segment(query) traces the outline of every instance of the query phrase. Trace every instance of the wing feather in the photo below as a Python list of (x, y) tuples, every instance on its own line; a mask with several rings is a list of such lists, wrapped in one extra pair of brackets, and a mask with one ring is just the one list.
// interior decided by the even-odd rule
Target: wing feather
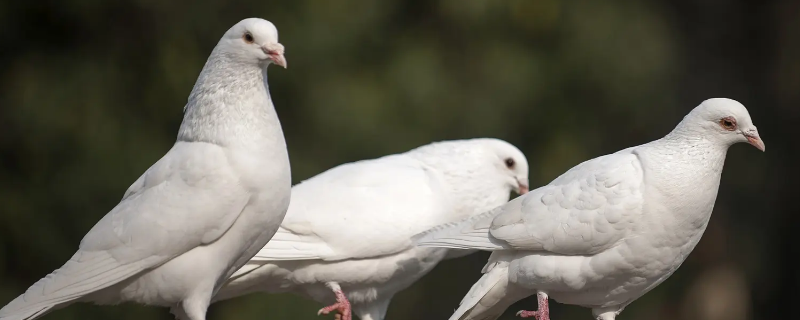
[(440, 213), (450, 208), (450, 202), (439, 173), (429, 169), (418, 161), (405, 155), (394, 155), (386, 157), (341, 165), (320, 174), (293, 187), (291, 203), (281, 228), (273, 239), (257, 254), (256, 259), (265, 260), (285, 260), (318, 259), (329, 261), (356, 258), (375, 257), (399, 252), (412, 246), (411, 236), (422, 231), (419, 226), (440, 224), (447, 221), (447, 213)]
[(547, 185), (532, 191), (496, 209), (479, 216), (460, 222), (439, 227), (417, 236), (417, 243), (422, 246), (491, 250), (501, 250), (508, 249), (547, 252), (568, 255), (590, 255), (607, 249), (615, 245), (629, 234), (632, 221), (640, 214), (643, 204), (643, 171), (638, 157), (630, 148), (616, 153), (596, 158), (577, 165)]
[(63, 266), (37, 282), (24, 293), (0, 310), (0, 320), (31, 319), (40, 316), (49, 310), (120, 282), (148, 269), (155, 267), (198, 246), (215, 241), (227, 231), (248, 203), (250, 196), (249, 192), (240, 186), (238, 176), (229, 164), (224, 149), (213, 144), (178, 142), (168, 153), (146, 171), (125, 193), (121, 202), (100, 220), (84, 237), (76, 254)]

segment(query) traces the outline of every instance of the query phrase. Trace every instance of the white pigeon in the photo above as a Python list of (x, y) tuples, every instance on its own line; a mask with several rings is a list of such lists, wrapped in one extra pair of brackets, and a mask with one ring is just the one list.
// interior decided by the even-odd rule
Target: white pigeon
[(307, 296), (321, 303), (334, 305), (322, 309), (321, 314), (337, 310), (341, 318), (351, 319), (353, 313), (363, 320), (383, 319), (393, 295), (408, 287), (432, 269), (448, 253), (447, 249), (414, 247), (411, 237), (432, 227), (478, 214), (507, 202), (512, 191), (523, 193), (528, 189), (528, 163), (522, 152), (507, 142), (495, 139), (473, 139), (433, 143), (399, 154), (341, 165), (320, 174), (293, 187), (291, 204), (285, 220), (272, 240), (221, 289), (215, 301), (255, 292), (291, 292)]
[(212, 296), (232, 273), (246, 263), (274, 234), (287, 211), (291, 189), (290, 167), (283, 133), (268, 91), (266, 73), (267, 66), (272, 63), (285, 67), (284, 48), (278, 41), (277, 31), (273, 24), (260, 18), (244, 19), (226, 32), (209, 57), (189, 97), (175, 145), (127, 190), (122, 200), (91, 229), (81, 242), (78, 250), (68, 262), (30, 287), (27, 291), (0, 310), (0, 320), (35, 319), (54, 309), (79, 301), (114, 304), (127, 301), (159, 306), (169, 306), (180, 319), (203, 320)]
[(764, 152), (764, 146), (746, 108), (734, 100), (719, 98), (704, 101), (684, 118), (673, 131), (661, 139), (587, 161), (574, 167), (548, 184), (493, 210), (466, 220), (437, 227), (415, 238), (416, 242), (425, 247), (460, 248), (493, 251), (480, 279), (470, 290), (450, 319), (497, 319), (513, 302), (537, 293), (539, 311), (519, 311), (518, 316), (549, 320), (548, 296), (560, 302), (590, 308), (597, 319), (612, 320), (629, 304), (668, 278), (681, 264), (699, 241), (708, 223), (717, 194), (727, 149), (737, 142), (748, 142)]

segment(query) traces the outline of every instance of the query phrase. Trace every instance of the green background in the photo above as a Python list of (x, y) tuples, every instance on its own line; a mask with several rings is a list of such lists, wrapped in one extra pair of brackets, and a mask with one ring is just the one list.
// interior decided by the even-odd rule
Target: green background
[[(245, 17), (262, 17), (277, 25), (290, 68), (270, 68), (270, 86), (287, 139), (295, 183), (341, 163), (400, 152), (437, 140), (483, 137), (503, 138), (519, 147), (529, 158), (531, 186), (542, 185), (584, 160), (657, 139), (672, 129), (689, 110), (708, 97), (729, 97), (746, 104), (768, 148), (766, 153), (738, 144), (729, 153), (713, 218), (701, 242), (675, 276), (627, 308), (618, 319), (769, 319), (796, 314), (792, 307), (800, 300), (800, 269), (790, 264), (800, 252), (795, 230), (800, 224), (797, 205), (800, 67), (800, 1), (576, 1), (542, 0), (488, 1), (468, 0), (418, 1), (231, 1), (79, 0), (7, 1), (0, 2), (0, 304), (5, 304), (71, 256), (84, 234), (117, 203), (127, 187), (173, 145), (187, 96), (209, 53), (225, 30)], [(388, 319), (446, 319), (478, 276), (488, 254), (482, 253), (445, 263), (395, 299), (388, 312)], [(253, 295), (213, 305), (208, 319), (314, 319), (320, 305), (294, 295)], [(136, 306), (104, 307), (80, 304), (48, 314), (44, 319), (171, 319), (166, 309)], [(552, 319), (591, 319), (589, 309), (553, 304)], [(503, 319), (511, 319), (518, 308), (535, 308), (535, 299), (527, 299), (510, 308)]]

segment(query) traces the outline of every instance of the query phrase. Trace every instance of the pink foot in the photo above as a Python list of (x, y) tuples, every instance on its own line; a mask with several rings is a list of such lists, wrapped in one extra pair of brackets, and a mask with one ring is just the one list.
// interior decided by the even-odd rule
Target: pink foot
[(337, 303), (323, 308), (318, 311), (318, 315), (324, 314), (328, 314), (332, 311), (339, 311), (335, 316), (335, 320), (352, 320), (352, 313), (350, 303), (345, 296), (338, 284), (331, 284), (329, 285), (335, 294)]
[(523, 310), (519, 311), (516, 315), (524, 318), (533, 317), (538, 320), (550, 320), (549, 316), (549, 312), (548, 297), (545, 293), (539, 292), (537, 293), (538, 307), (538, 311), (529, 311)]

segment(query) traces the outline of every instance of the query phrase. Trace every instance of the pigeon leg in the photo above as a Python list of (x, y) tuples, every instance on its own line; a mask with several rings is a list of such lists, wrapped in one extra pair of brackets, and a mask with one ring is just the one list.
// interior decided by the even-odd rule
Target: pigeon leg
[(335, 282), (328, 282), (326, 285), (333, 291), (336, 297), (336, 303), (332, 305), (323, 308), (318, 311), (318, 315), (323, 314), (327, 314), (335, 310), (339, 312), (335, 316), (336, 320), (352, 320), (352, 313), (350, 303), (347, 299), (342, 290), (339, 284)]
[(534, 317), (538, 320), (550, 320), (549, 316), (549, 312), (548, 297), (546, 293), (542, 292), (537, 292), (538, 307), (538, 311), (529, 311), (523, 310), (519, 311), (516, 315), (523, 318)]

